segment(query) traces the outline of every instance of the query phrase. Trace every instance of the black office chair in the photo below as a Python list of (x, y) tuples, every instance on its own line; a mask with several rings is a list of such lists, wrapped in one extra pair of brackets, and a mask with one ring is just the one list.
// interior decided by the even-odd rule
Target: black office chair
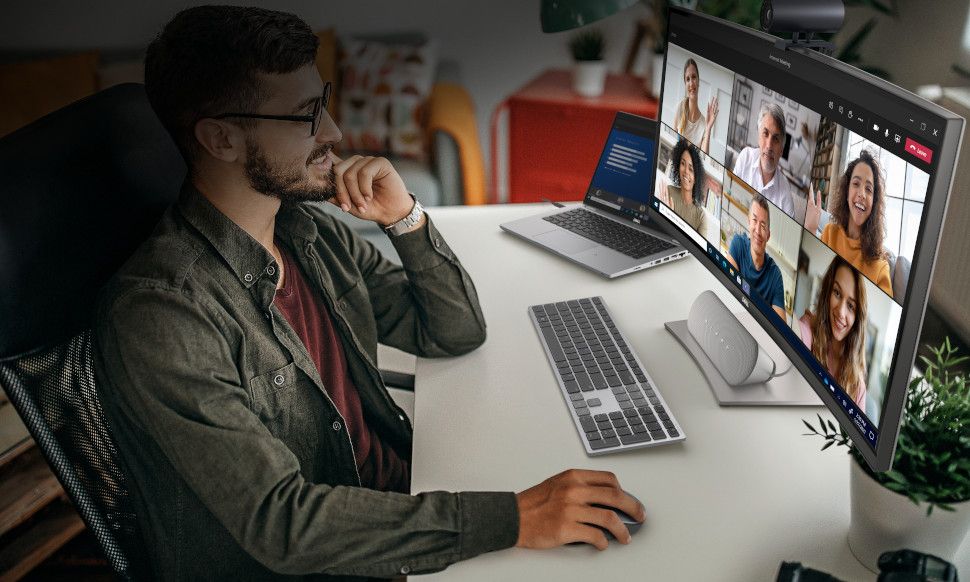
[(124, 579), (145, 579), (148, 571), (125, 477), (98, 399), (93, 373), (91, 325), (97, 292), (152, 230), (165, 208), (175, 201), (186, 172), (183, 160), (149, 105), (142, 85), (130, 84), (113, 87), (60, 110), (0, 139), (0, 383), (80, 514), (100, 544), (115, 572)]

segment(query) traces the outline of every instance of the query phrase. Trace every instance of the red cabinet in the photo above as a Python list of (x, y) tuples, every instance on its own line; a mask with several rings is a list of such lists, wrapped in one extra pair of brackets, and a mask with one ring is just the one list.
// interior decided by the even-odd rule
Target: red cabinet
[[(616, 112), (622, 111), (655, 118), (658, 106), (656, 100), (646, 94), (642, 78), (628, 75), (609, 75), (603, 96), (585, 99), (571, 89), (571, 71), (550, 69), (501, 102), (492, 120), (492, 177), (493, 193), (499, 192), (499, 180), (506, 178), (496, 170), (498, 159), (498, 121), (506, 112), (508, 121), (507, 193), (509, 202), (537, 202), (544, 198), (559, 201), (581, 200), (584, 196)], [(492, 200), (499, 201), (496, 194)]]

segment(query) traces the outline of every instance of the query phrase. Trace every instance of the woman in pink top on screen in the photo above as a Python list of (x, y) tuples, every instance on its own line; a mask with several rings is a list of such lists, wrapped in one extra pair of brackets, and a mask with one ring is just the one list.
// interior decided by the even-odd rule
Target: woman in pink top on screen
[(800, 335), (803, 342), (842, 388), (861, 409), (865, 408), (866, 386), (865, 378), (866, 372), (865, 342), (867, 315), (866, 292), (863, 283), (862, 275), (841, 257), (836, 255), (823, 277), (814, 313), (808, 311), (799, 319)]

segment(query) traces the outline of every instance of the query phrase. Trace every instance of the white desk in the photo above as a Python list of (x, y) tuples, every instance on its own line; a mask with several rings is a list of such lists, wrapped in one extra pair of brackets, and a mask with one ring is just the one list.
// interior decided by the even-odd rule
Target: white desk
[[(849, 458), (842, 449), (820, 452), (821, 439), (805, 437), (801, 418), (811, 418), (823, 408), (719, 408), (694, 361), (662, 326), (666, 320), (685, 318), (692, 300), (702, 289), (713, 288), (733, 311), (742, 308), (693, 257), (611, 281), (501, 232), (499, 223), (541, 211), (545, 205), (433, 208), (430, 214), (475, 281), (488, 326), (488, 339), (482, 347), (463, 357), (441, 360), (418, 359), (416, 370), (416, 398), (412, 490), (523, 490), (569, 467), (614, 471), (624, 487), (643, 501), (649, 518), (629, 546), (614, 544), (601, 554), (589, 546), (572, 546), (543, 551), (512, 549), (483, 555), (422, 580), (494, 581), (499, 580), (600, 580), (623, 576), (638, 580), (736, 581), (775, 580), (781, 560), (798, 561), (850, 581), (876, 579), (852, 557), (846, 541), (849, 523)], [(593, 458), (587, 457), (527, 313), (527, 306), (601, 294), (688, 436), (685, 443)], [(970, 575), (970, 550), (965, 543), (960, 573)]]

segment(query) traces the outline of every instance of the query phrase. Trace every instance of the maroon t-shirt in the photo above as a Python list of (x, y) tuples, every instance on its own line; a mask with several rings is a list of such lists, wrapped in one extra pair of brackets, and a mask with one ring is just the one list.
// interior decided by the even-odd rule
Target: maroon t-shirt
[(343, 347), (326, 305), (282, 246), (278, 244), (283, 259), (284, 275), (284, 286), (276, 291), (274, 302), (304, 344), (319, 373), (327, 392), (345, 421), (354, 449), (356, 462), (362, 486), (378, 490), (409, 492), (408, 463), (397, 456), (392, 448), (383, 444), (378, 434), (366, 425), (358, 392), (350, 376)]

